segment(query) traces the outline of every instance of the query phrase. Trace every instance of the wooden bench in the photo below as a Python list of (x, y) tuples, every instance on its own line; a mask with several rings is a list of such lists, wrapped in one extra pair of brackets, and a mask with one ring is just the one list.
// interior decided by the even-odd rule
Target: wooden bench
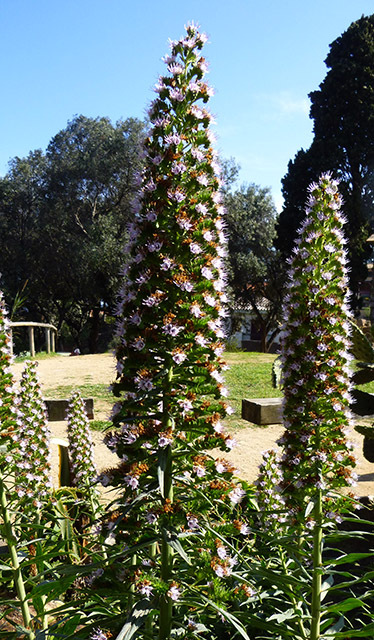
[(242, 399), (242, 419), (246, 420), (255, 424), (262, 425), (278, 424), (282, 423), (282, 398), (257, 398), (253, 399)]

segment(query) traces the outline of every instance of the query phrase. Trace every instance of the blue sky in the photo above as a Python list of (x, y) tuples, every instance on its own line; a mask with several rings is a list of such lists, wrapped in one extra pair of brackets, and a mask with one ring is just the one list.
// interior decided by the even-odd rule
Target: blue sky
[(270, 187), (278, 209), (281, 204), (281, 180), (287, 170), (287, 163), (301, 147), (308, 148), (312, 138), (312, 123), (309, 117), (308, 93), (318, 88), (326, 73), (325, 59), (331, 42), (347, 29), (351, 22), (374, 12), (373, 0), (229, 0), (158, 0), (0, 0), (0, 49), (1, 69), (0, 130), (0, 175), (6, 174), (9, 158), (26, 156), (30, 150), (46, 148), (50, 139), (77, 114), (93, 117), (107, 116), (114, 122), (121, 118), (144, 116), (147, 106), (154, 96), (152, 88), (165, 66), (160, 59), (168, 50), (168, 39), (183, 36), (184, 24), (193, 19), (210, 36), (204, 52), (210, 64), (209, 81), (217, 92), (209, 105), (216, 118), (217, 147), (223, 157), (234, 157), (241, 166), (240, 181)]

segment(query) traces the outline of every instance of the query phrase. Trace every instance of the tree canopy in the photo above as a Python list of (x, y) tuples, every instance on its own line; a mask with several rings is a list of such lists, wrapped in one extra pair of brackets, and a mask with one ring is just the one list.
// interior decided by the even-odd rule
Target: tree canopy
[(119, 269), (124, 260), (122, 249), (126, 236), (126, 225), (132, 216), (131, 203), (134, 193), (134, 177), (141, 167), (139, 145), (144, 125), (134, 118), (112, 124), (108, 118), (89, 118), (78, 115), (52, 139), (45, 154), (39, 150), (32, 152), (25, 158), (15, 158), (10, 163), (9, 172), (0, 182), (0, 270), (3, 275), (3, 287), (10, 306), (20, 290), (24, 288), (26, 318), (54, 322), (61, 330), (65, 325), (75, 343), (92, 351), (98, 347), (99, 330), (106, 313), (113, 309), (118, 287)]
[(229, 284), (233, 294), (235, 302), (239, 307), (251, 309), (256, 319), (261, 331), (263, 351), (267, 349), (267, 333), (276, 327), (276, 321), (281, 309), (281, 297), (282, 267), (280, 263), (279, 254), (274, 250), (273, 243), (275, 234), (276, 210), (269, 189), (250, 184), (241, 186), (239, 190), (227, 193), (225, 197), (226, 216), (228, 239), (228, 272)]
[(349, 254), (351, 266), (351, 286), (357, 292), (358, 282), (365, 276), (365, 263), (368, 254), (365, 242), (369, 232), (369, 227), (374, 225), (373, 205), (374, 201), (373, 183), (374, 173), (374, 15), (354, 21), (347, 30), (330, 45), (330, 50), (325, 62), (329, 70), (319, 89), (310, 93), (311, 104), (310, 115), (314, 122), (314, 139), (309, 149), (299, 151), (294, 160), (289, 163), (288, 172), (283, 180), (284, 208), (279, 218), (277, 245), (285, 257), (290, 254), (297, 229), (302, 219), (307, 187), (312, 180), (316, 180), (321, 173), (328, 170), (341, 180), (340, 190), (345, 200), (344, 210), (348, 220), (347, 230)]

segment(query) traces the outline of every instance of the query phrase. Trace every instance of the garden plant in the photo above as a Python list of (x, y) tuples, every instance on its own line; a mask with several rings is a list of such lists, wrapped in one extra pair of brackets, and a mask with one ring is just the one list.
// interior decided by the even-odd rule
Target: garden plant
[[(290, 263), (282, 342), (283, 410), (285, 431), (279, 443), (281, 455), (274, 450), (265, 454), (256, 485), (244, 483), (224, 455), (236, 444), (223, 422), (231, 412), (224, 377), (225, 304), (225, 229), (219, 161), (213, 148), (212, 117), (206, 106), (213, 92), (205, 80), (208, 66), (201, 52), (207, 38), (193, 23), (188, 25), (184, 37), (170, 43), (171, 52), (164, 59), (168, 72), (160, 78), (148, 114), (151, 126), (144, 144), (144, 165), (124, 255), (123, 282), (117, 306), (116, 347), (117, 376), (112, 388), (116, 401), (104, 442), (118, 457), (118, 465), (96, 475), (87, 419), (79, 392), (73, 394), (67, 415), (72, 486), (52, 490), (49, 479), (48, 427), (34, 364), (27, 364), (19, 392), (13, 383), (7, 319), (2, 299), (0, 307), (0, 385), (1, 455), (0, 495), (1, 535), (8, 546), (0, 570), (7, 597), (3, 600), (2, 621), (14, 628), (0, 631), (3, 638), (101, 640), (239, 639), (316, 640), (374, 637), (374, 626), (369, 604), (373, 597), (372, 572), (363, 573), (358, 561), (372, 558), (373, 552), (344, 554), (344, 541), (353, 534), (344, 527), (355, 521), (355, 495), (341, 492), (355, 485), (355, 459), (347, 436), (353, 420), (350, 411), (350, 316), (341, 201), (337, 182), (327, 173), (310, 186), (306, 213)], [(111, 503), (100, 506), (96, 486), (101, 482), (111, 493)], [(22, 623), (11, 616), (18, 607)]]
[(208, 67), (200, 52), (207, 37), (190, 24), (183, 39), (171, 43), (171, 53), (165, 57), (168, 74), (160, 78), (156, 86), (157, 97), (148, 111), (152, 127), (145, 142), (144, 152), (145, 168), (139, 179), (140, 193), (134, 205), (134, 222), (129, 230), (130, 240), (125, 252), (124, 282), (117, 309), (117, 378), (112, 390), (119, 398), (112, 415), (115, 430), (107, 434), (106, 443), (121, 459), (119, 467), (104, 474), (102, 480), (122, 490), (109, 529), (113, 542), (126, 550), (116, 560), (116, 576), (120, 570), (124, 578), (122, 599), (117, 604), (131, 619), (124, 628), (128, 634), (132, 623), (144, 629), (136, 637), (167, 639), (183, 633), (183, 637), (205, 631), (216, 638), (217, 612), (225, 619), (230, 618), (245, 638), (246, 632), (230, 613), (228, 603), (255, 598), (255, 592), (238, 557), (238, 550), (245, 545), (249, 530), (241, 503), (247, 495), (243, 484), (234, 479), (232, 467), (223, 457), (208, 453), (213, 449), (230, 450), (235, 441), (224, 430), (222, 419), (230, 413), (223, 373), (225, 365), (222, 360), (226, 295), (225, 290), (224, 258), (226, 254), (219, 163), (212, 146), (213, 136), (209, 127), (213, 118), (205, 106), (213, 92), (204, 79)]

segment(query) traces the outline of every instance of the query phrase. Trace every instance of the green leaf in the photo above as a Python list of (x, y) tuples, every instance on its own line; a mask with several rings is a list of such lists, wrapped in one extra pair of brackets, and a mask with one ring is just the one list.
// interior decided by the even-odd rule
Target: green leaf
[(340, 617), (336, 623), (325, 631), (324, 631), (323, 635), (335, 635), (335, 633), (341, 631), (341, 630), (344, 626), (344, 618), (345, 617), (341, 616)]
[(162, 531), (164, 539), (187, 563), (187, 564), (191, 565), (191, 561), (189, 557), (186, 553), (179, 540), (176, 532), (171, 531), (166, 530), (168, 529), (163, 529)]
[(366, 437), (374, 439), (374, 425), (355, 425), (354, 428), (357, 432)]
[(152, 609), (152, 607), (149, 601), (145, 599), (138, 602), (134, 607), (130, 615), (128, 620), (122, 628), (118, 635), (117, 634), (116, 640), (130, 640), (135, 637), (139, 629), (143, 624), (146, 618), (149, 614)]
[(160, 449), (158, 453), (158, 463), (157, 472), (160, 491), (163, 498), (165, 498), (164, 485), (165, 473), (167, 462), (167, 453), (166, 449)]
[(305, 512), (305, 518), (307, 518), (313, 509), (315, 505), (314, 504), (313, 500), (310, 500), (307, 505)]
[(341, 632), (335, 632), (335, 640), (346, 640), (350, 638), (365, 638), (365, 640), (369, 640), (373, 637), (374, 627), (374, 622), (368, 625), (361, 628), (357, 630), (345, 630)]
[(320, 598), (322, 602), (330, 589), (334, 583), (334, 579), (332, 575), (329, 575), (323, 582), (321, 587), (321, 591)]
[(280, 623), (286, 620), (289, 620), (295, 617), (295, 610), (292, 608), (290, 608), (284, 612), (272, 614), (268, 619), (268, 621), (276, 620), (275, 621), (279, 623)]
[(213, 609), (217, 611), (230, 623), (234, 626), (234, 627), (245, 640), (251, 640), (247, 634), (245, 630), (240, 621), (234, 615), (223, 609), (213, 601), (208, 598), (199, 592), (199, 603), (201, 606), (201, 602), (205, 602), (208, 605)]
[(364, 558), (372, 557), (374, 554), (373, 552), (365, 552), (367, 553), (362, 552), (358, 552), (356, 553), (352, 553), (341, 556), (335, 560), (329, 561), (329, 566), (334, 566), (344, 564), (349, 564), (355, 562)]
[(56, 600), (61, 594), (65, 593), (69, 586), (73, 583), (75, 579), (74, 575), (64, 578), (60, 577), (56, 580), (52, 582), (48, 581), (42, 582), (38, 584), (32, 589), (31, 593), (31, 597), (41, 596), (45, 595), (49, 596), (48, 600)]
[(361, 600), (359, 598), (355, 598), (351, 597), (352, 598), (348, 598), (342, 602), (329, 606), (326, 610), (328, 613), (335, 612), (339, 613), (352, 610), (356, 608), (364, 607), (365, 603)]

